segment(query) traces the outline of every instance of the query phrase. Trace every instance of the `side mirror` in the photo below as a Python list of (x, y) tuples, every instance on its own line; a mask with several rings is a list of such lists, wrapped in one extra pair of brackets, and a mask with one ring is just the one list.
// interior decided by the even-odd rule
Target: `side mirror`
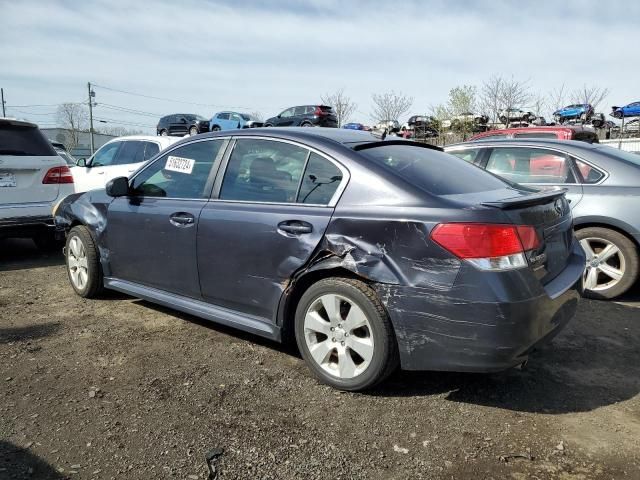
[(87, 162), (85, 158), (81, 158), (76, 161), (76, 166), (81, 167), (87, 167)]
[(108, 196), (114, 197), (118, 197), (125, 196), (129, 194), (129, 182), (127, 177), (116, 177), (108, 182), (106, 185), (106, 192)]

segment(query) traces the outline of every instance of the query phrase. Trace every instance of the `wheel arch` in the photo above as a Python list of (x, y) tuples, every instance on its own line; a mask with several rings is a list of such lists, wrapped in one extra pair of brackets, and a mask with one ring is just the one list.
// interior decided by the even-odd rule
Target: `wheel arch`
[(633, 230), (630, 225), (626, 224), (625, 222), (617, 221), (611, 218), (588, 218), (575, 221), (574, 228), (576, 231), (592, 227), (609, 229), (617, 232), (623, 235), (633, 242), (636, 248), (640, 250), (640, 239), (630, 233)]

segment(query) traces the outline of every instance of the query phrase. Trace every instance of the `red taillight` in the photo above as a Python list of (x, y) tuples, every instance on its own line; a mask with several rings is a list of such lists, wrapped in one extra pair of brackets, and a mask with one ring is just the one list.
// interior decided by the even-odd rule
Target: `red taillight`
[(319, 116), (324, 116), (329, 114), (329, 112), (328, 111), (324, 111), (321, 107), (316, 107), (316, 109), (314, 113), (314, 115)]
[(464, 259), (501, 257), (511, 255), (538, 248), (541, 244), (534, 227), (497, 224), (452, 223), (450, 224), (439, 224), (432, 230), (431, 237), (438, 244), (458, 257)]
[(54, 167), (48, 170), (44, 177), (42, 181), (43, 184), (69, 184), (74, 182), (71, 170), (66, 166), (57, 166), (59, 167)]

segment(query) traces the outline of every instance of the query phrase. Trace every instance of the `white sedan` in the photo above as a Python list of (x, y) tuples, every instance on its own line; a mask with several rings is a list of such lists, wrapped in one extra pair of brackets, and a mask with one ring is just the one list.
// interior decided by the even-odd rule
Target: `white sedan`
[(150, 136), (137, 135), (116, 138), (103, 145), (88, 159), (82, 159), (78, 160), (77, 166), (71, 168), (75, 184), (75, 189), (77, 193), (104, 187), (108, 181), (114, 178), (123, 176), (128, 177), (158, 153), (181, 139), (176, 137)]

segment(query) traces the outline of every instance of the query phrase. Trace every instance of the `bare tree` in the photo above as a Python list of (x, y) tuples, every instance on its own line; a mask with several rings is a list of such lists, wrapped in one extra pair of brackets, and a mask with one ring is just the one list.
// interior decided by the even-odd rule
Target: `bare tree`
[(556, 89), (549, 92), (548, 97), (548, 107), (554, 111), (558, 110), (564, 106), (565, 106), (566, 94), (565, 84), (564, 83)]
[(321, 97), (321, 102), (326, 105), (331, 106), (336, 114), (338, 122), (338, 127), (340, 127), (350, 119), (350, 117), (358, 106), (344, 93), (344, 89), (340, 89), (333, 93), (328, 93), (322, 96)]
[(586, 84), (572, 92), (572, 102), (583, 104), (591, 104), (595, 110), (598, 106), (609, 94), (609, 89), (607, 88), (595, 86), (587, 86)]
[(66, 139), (65, 146), (68, 150), (74, 149), (79, 143), (80, 132), (88, 130), (88, 114), (83, 104), (75, 103), (64, 103), (58, 106), (56, 114), (58, 123), (60, 127), (68, 131), (68, 135), (64, 135)]
[(372, 100), (374, 104), (373, 112), (371, 113), (371, 117), (377, 121), (394, 120), (399, 120), (399, 117), (408, 111), (411, 107), (413, 103), (413, 97), (406, 96), (403, 94), (392, 91), (385, 93), (372, 95)]
[(503, 80), (501, 76), (497, 75), (493, 75), (481, 85), (479, 96), (480, 104), (480, 109), (482, 113), (488, 116), (491, 122), (496, 123), (502, 108), (501, 99), (503, 84)]
[(547, 100), (544, 95), (539, 92), (532, 96), (532, 99), (530, 103), (532, 112), (538, 117), (543, 116), (547, 105)]
[(492, 122), (497, 122), (501, 111), (505, 109), (520, 108), (529, 103), (531, 96), (529, 80), (522, 81), (514, 78), (515, 77), (506, 78), (499, 75), (494, 75), (483, 83), (480, 92), (480, 100), (481, 110), (489, 117)]

